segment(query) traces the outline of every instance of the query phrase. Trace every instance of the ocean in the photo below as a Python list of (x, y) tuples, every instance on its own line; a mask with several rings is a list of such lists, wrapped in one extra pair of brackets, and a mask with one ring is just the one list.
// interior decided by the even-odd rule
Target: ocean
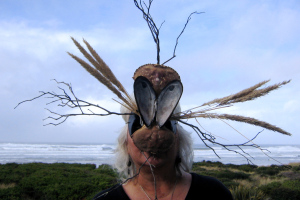
[[(52, 163), (62, 163), (60, 162), (69, 163), (95, 164), (98, 166), (102, 164), (108, 164), (112, 165), (114, 162), (116, 144), (31, 144), (9, 143), (0, 143), (0, 164), (11, 163), (29, 163), (33, 162)], [(256, 165), (263, 166), (287, 164), (295, 162), (300, 162), (300, 145), (262, 145), (261, 147), (268, 150), (270, 152), (265, 151), (268, 155), (268, 156), (264, 154), (258, 149), (247, 147), (243, 150), (252, 156), (251, 161)], [(209, 161), (218, 161), (227, 164), (248, 164), (247, 160), (243, 157), (233, 152), (230, 152), (221, 147), (215, 147), (216, 151), (221, 158), (218, 158), (213, 151), (202, 145), (194, 145), (194, 162), (199, 162), (204, 160)]]

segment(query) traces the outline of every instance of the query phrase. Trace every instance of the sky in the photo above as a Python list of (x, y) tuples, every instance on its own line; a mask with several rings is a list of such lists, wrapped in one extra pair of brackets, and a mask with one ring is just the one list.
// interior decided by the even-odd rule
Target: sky
[[(98, 117), (78, 117), (70, 118), (59, 126), (43, 126), (52, 120), (43, 120), (51, 114), (44, 108), (63, 113), (77, 111), (65, 110), (55, 105), (46, 105), (52, 99), (42, 98), (22, 104), (14, 109), (19, 102), (38, 96), (40, 91), (51, 91), (60, 92), (54, 79), (71, 84), (77, 97), (100, 105), (112, 111), (119, 112), (120, 105), (111, 99), (117, 97), (88, 73), (65, 52), (70, 52), (82, 58), (83, 57), (72, 42), (71, 35), (83, 45), (82, 38), (86, 39), (106, 62), (129, 93), (133, 93), (133, 72), (140, 66), (147, 63), (156, 63), (156, 48), (151, 35), (141, 13), (134, 5), (132, 0), (115, 1), (97, 0), (68, 0), (64, 1), (56, 0), (43, 1), (33, 0), (11, 1), (0, 1), (0, 142), (41, 143), (115, 143), (120, 131), (125, 124), (120, 116)], [(228, 122), (230, 126), (220, 120), (198, 119), (201, 126), (218, 137), (223, 143), (241, 143), (262, 131), (254, 142), (258, 144), (300, 144), (300, 113), (300, 2), (296, 0), (281, 1), (277, 0), (230, 0), (225, 2), (214, 0), (166, 0), (162, 1), (154, 0), (151, 9), (152, 17), (158, 25), (163, 24), (160, 30), (161, 60), (165, 61), (172, 57), (175, 42), (190, 13), (196, 11), (205, 13), (193, 16), (179, 41), (175, 58), (166, 64), (175, 69), (180, 75), (184, 90), (181, 100), (181, 108), (185, 110), (202, 104), (210, 100), (230, 95), (264, 80), (270, 80), (269, 85), (292, 79), (290, 83), (271, 93), (254, 101), (242, 103), (218, 112), (222, 113), (237, 114), (256, 118), (273, 124), (291, 133), (292, 137), (245, 124)], [(188, 129), (191, 133), (194, 143), (202, 143), (195, 133)], [(232, 126), (246, 137), (242, 137)]]

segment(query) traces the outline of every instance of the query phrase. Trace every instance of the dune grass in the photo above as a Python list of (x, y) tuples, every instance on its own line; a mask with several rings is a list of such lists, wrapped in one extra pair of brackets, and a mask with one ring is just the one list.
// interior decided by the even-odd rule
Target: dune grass
[(226, 186), (230, 189), (233, 195), (236, 200), (299, 200), (300, 198), (300, 163), (293, 163), (289, 165), (283, 165), (279, 166), (275, 165), (258, 167), (253, 165), (230, 165), (232, 164), (225, 165), (219, 162), (206, 162), (204, 161), (199, 163), (194, 163), (193, 171), (200, 174), (212, 176), (218, 178)]
[[(97, 168), (94, 164), (76, 164), (56, 163), (52, 164), (38, 163), (20, 164), (11, 163), (0, 165), (0, 199), (25, 199), (29, 200), (36, 199), (91, 199), (97, 193), (102, 190), (110, 187), (118, 182), (117, 173), (108, 165), (102, 165)], [(194, 163), (192, 171), (203, 175), (214, 176), (224, 183), (231, 191), (236, 200), (256, 199), (273, 200), (277, 200), (281, 199), (288, 200), (300, 199), (300, 163), (292, 163), (292, 165), (260, 167), (252, 165), (235, 165), (229, 164), (225, 165), (219, 162), (214, 162), (205, 161)]]

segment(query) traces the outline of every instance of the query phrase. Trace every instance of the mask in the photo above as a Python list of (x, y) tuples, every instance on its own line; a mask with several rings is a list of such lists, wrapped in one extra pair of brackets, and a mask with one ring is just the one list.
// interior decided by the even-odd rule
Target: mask
[(135, 79), (134, 86), (134, 94), (138, 109), (138, 115), (135, 114), (130, 116), (128, 125), (129, 133), (135, 144), (140, 150), (154, 154), (165, 152), (173, 146), (175, 141), (176, 127), (177, 122), (170, 119), (181, 97), (183, 91), (183, 87), (179, 76), (176, 71), (169, 67), (152, 64), (148, 64), (142, 66), (136, 70), (133, 78)]

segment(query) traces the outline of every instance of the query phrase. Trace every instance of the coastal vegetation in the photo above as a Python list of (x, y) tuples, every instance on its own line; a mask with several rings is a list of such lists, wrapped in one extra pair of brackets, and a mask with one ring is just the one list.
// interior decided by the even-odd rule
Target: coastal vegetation
[[(92, 199), (97, 192), (112, 186), (118, 182), (117, 173), (108, 165), (102, 165), (98, 167), (93, 164), (78, 164), (56, 163), (52, 164), (40, 163), (33, 163), (23, 164), (9, 163), (0, 165), (0, 199), (25, 199), (29, 200), (36, 199)], [(233, 195), (236, 200), (256, 200), (293, 200), (300, 199), (300, 163), (285, 165), (258, 166), (252, 165), (240, 165), (224, 164), (217, 162), (204, 161), (202, 162), (194, 163), (192, 171), (196, 173), (215, 177), (231, 190)]]

